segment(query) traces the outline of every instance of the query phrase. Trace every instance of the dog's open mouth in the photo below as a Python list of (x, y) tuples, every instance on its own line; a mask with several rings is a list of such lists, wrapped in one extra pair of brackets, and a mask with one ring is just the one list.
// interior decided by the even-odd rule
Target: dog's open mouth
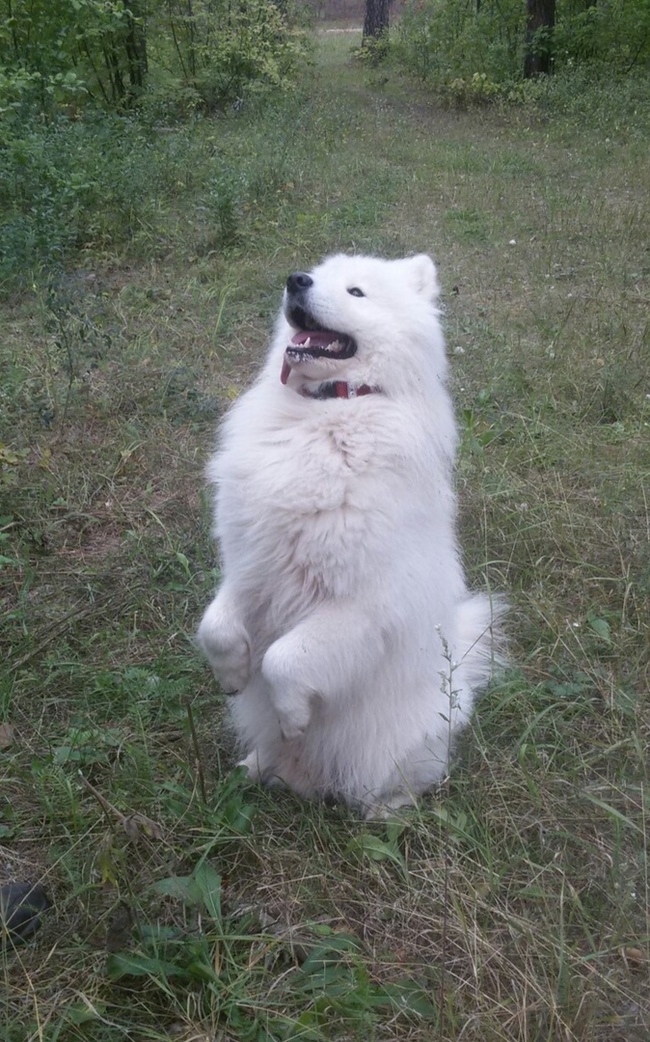
[(356, 345), (352, 337), (336, 331), (321, 329), (305, 329), (296, 333), (292, 338), (286, 352), (290, 359), (296, 362), (304, 358), (314, 358), (329, 357), (343, 359), (351, 357), (356, 351)]
[(281, 379), (284, 384), (287, 380), (291, 369), (301, 363), (323, 359), (340, 360), (351, 358), (357, 352), (357, 344), (350, 335), (323, 327), (302, 305), (291, 299), (285, 309), (286, 318), (296, 330), (285, 350), (285, 356)]
[(351, 358), (356, 352), (357, 346), (353, 338), (343, 333), (321, 328), (317, 329), (304, 329), (295, 333), (285, 351), (284, 361), (281, 373), (281, 383), (286, 384), (292, 368), (304, 361), (323, 359), (330, 359), (334, 360)]

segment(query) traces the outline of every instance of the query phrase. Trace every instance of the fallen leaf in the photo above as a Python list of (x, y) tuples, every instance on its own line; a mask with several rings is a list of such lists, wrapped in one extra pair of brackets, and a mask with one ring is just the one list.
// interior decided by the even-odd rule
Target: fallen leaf
[(157, 840), (163, 840), (163, 831), (161, 826), (153, 820), (139, 813), (135, 813), (124, 818), (123, 825), (128, 837), (133, 840), (137, 840), (143, 834), (152, 839)]

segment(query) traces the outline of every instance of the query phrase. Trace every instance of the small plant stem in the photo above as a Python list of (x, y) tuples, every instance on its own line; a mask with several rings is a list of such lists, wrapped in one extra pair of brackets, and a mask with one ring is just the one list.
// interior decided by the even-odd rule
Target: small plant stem
[(115, 807), (88, 781), (79, 769), (79, 777), (82, 784), (95, 798), (108, 818), (115, 817), (123, 828), (126, 826), (127, 820), (126, 816)]
[[(448, 930), (449, 904), (450, 861), (449, 850), (449, 812), (447, 806), (447, 812), (443, 817), (443, 903), (441, 945), (441, 968), (439, 992), (439, 1037), (443, 1039), (445, 1018), (444, 1009), (446, 985), (446, 975), (445, 971)], [(441, 790), (445, 789), (445, 796), (449, 796), (449, 782), (450, 754), (452, 738), (452, 720), (454, 708), (454, 699), (453, 680), (454, 666), (450, 648), (443, 636), (444, 656), (449, 665), (448, 688), (448, 708), (447, 725), (448, 723), (446, 773), (441, 786)]]
[(186, 708), (196, 765), (196, 770), (201, 798), (204, 804), (207, 804), (207, 794), (201, 754), (198, 738), (195, 726), (192, 707), (189, 701), (186, 701)]

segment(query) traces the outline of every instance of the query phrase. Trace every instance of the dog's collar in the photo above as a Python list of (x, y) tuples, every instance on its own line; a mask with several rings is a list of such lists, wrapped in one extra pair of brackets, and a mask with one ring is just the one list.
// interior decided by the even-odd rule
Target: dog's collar
[[(371, 388), (369, 383), (349, 383), (345, 380), (325, 380), (319, 384), (314, 392), (305, 387), (298, 388), (298, 393), (304, 398), (314, 398), (322, 400), (326, 398), (358, 398), (362, 395), (369, 394), (381, 394), (381, 388)], [(291, 373), (291, 369), (288, 362), (284, 361), (280, 378), (281, 382), (285, 383)]]
[[(334, 398), (341, 398), (348, 399), (375, 393), (381, 393), (381, 387), (372, 387), (366, 384), (353, 385), (343, 381), (326, 381), (319, 384), (314, 391), (304, 386), (297, 391), (301, 396), (319, 400)], [(286, 385), (291, 370), (285, 359), (282, 369), (281, 376), (282, 385)]]
[(302, 396), (320, 400), (332, 398), (340, 398), (349, 399), (365, 395), (376, 393), (381, 393), (379, 388), (370, 386), (366, 384), (358, 385), (349, 384), (344, 381), (332, 381), (322, 383), (313, 391), (306, 387), (302, 387), (299, 392)]

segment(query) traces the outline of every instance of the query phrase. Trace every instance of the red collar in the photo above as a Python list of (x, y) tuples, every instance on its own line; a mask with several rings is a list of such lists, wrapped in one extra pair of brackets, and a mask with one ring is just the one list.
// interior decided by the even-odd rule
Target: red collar
[[(323, 381), (314, 392), (305, 387), (301, 388), (299, 392), (302, 396), (320, 400), (331, 398), (341, 398), (348, 399), (375, 393), (381, 393), (381, 389), (377, 387), (372, 387), (366, 384), (358, 385), (351, 385), (344, 381)], [(281, 383), (286, 385), (291, 370), (285, 359), (281, 373)]]
[(366, 384), (358, 385), (351, 385), (344, 381), (323, 382), (315, 391), (311, 391), (304, 387), (300, 390), (300, 394), (306, 397), (317, 399), (339, 398), (348, 399), (379, 392), (379, 388), (370, 386)]

